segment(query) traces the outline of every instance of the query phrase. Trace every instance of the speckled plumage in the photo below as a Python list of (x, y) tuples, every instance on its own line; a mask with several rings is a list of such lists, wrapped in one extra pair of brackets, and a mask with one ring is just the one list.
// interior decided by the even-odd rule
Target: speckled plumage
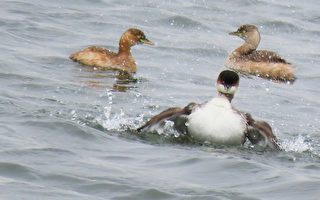
[(260, 42), (260, 34), (257, 27), (253, 25), (241, 25), (236, 32), (229, 33), (230, 35), (234, 35), (239, 37), (245, 40), (245, 43), (233, 51), (228, 57), (226, 62), (226, 66), (230, 68), (238, 71), (244, 73), (258, 76), (264, 78), (280, 81), (287, 81), (292, 82), (296, 79), (295, 76), (295, 72), (293, 66), (284, 59), (280, 57), (277, 53), (271, 51), (261, 50), (256, 50)]

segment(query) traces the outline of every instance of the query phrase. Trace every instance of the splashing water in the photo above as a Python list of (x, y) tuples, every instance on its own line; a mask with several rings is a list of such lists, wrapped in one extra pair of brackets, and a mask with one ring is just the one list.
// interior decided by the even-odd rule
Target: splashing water
[(134, 129), (138, 128), (138, 125), (142, 123), (143, 119), (143, 115), (140, 115), (135, 117), (131, 117), (127, 116), (125, 112), (121, 109), (118, 113), (113, 113), (112, 111), (112, 107), (113, 106), (109, 105), (104, 107), (104, 114), (103, 116), (99, 116), (95, 118), (96, 123), (100, 124), (104, 128), (107, 130), (125, 131), (129, 129)]
[(180, 135), (180, 133), (175, 130), (174, 127), (174, 122), (169, 120), (165, 120), (163, 124), (158, 124), (154, 125), (149, 128), (148, 127), (148, 132), (152, 132), (165, 137), (169, 137), (174, 136), (172, 137), (178, 138)]
[(129, 129), (135, 129), (139, 126), (138, 125), (142, 123), (143, 119), (143, 115), (139, 115), (135, 117), (131, 117), (126, 115), (126, 114), (121, 108), (119, 111), (113, 112), (113, 93), (110, 89), (107, 92), (108, 101), (106, 106), (104, 106), (102, 115), (95, 118), (94, 121), (102, 126), (104, 129), (109, 130), (121, 131), (125, 131)]
[(281, 148), (288, 152), (289, 151), (301, 153), (302, 152), (308, 151), (312, 151), (313, 149), (310, 143), (305, 141), (305, 138), (303, 136), (299, 135), (298, 137), (293, 140), (289, 140), (287, 139), (282, 142), (281, 142), (280, 146), (283, 147)]

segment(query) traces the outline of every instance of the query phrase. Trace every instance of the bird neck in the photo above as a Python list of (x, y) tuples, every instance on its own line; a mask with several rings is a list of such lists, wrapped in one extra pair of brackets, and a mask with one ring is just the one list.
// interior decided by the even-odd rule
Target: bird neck
[(233, 94), (227, 94), (219, 92), (218, 91), (218, 96), (221, 97), (228, 99), (228, 100), (231, 104), (231, 102), (234, 96)]
[(249, 36), (244, 39), (245, 41), (245, 43), (239, 47), (235, 50), (234, 49), (234, 54), (242, 55), (246, 55), (256, 50), (260, 42), (260, 35), (258, 31), (256, 31), (252, 33), (251, 32)]
[(119, 43), (119, 50), (118, 54), (123, 54), (130, 55), (131, 53), (131, 46), (127, 37), (121, 37)]

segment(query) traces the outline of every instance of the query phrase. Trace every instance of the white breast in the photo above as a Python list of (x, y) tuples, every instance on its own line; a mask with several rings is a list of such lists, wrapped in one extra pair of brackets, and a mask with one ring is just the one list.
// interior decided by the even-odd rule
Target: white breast
[(242, 144), (244, 137), (244, 133), (246, 129), (246, 122), (243, 116), (233, 110), (230, 103), (226, 98), (222, 97), (218, 97), (213, 99), (207, 103), (203, 106), (198, 108), (192, 112), (189, 116), (188, 124), (188, 130), (190, 134), (199, 139), (205, 140), (216, 143), (223, 144), (237, 145)]

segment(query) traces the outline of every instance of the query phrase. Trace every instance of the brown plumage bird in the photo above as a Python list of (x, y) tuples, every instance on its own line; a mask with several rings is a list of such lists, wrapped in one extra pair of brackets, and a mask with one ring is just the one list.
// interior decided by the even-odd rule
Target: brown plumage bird
[(258, 29), (256, 26), (247, 24), (239, 27), (237, 31), (229, 33), (231, 35), (237, 36), (243, 39), (246, 42), (236, 49), (228, 56), (226, 64), (229, 68), (236, 70), (243, 73), (248, 74), (255, 75), (263, 78), (287, 82), (287, 81), (292, 82), (296, 79), (294, 70), (293, 66), (274, 52), (270, 51), (262, 50), (256, 50), (260, 42), (260, 34)]
[(130, 73), (135, 73), (137, 69), (135, 61), (131, 53), (131, 47), (138, 44), (144, 44), (153, 45), (153, 42), (147, 39), (145, 35), (141, 30), (132, 28), (124, 32), (120, 39), (119, 44), (119, 49), (117, 53), (113, 52), (101, 47), (91, 46), (70, 55), (70, 59), (71, 59), (82, 64), (94, 67), (101, 69), (113, 70), (117, 70)]

